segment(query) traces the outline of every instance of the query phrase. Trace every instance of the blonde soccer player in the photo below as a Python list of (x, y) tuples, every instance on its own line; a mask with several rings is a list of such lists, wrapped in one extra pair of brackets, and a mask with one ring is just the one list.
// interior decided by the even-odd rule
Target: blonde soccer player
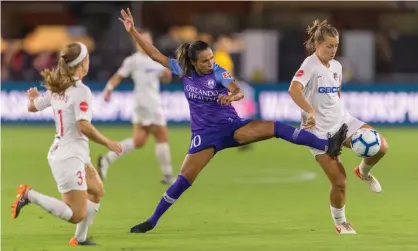
[[(166, 119), (162, 107), (162, 101), (160, 95), (160, 80), (166, 83), (170, 82), (172, 78), (171, 71), (167, 69), (151, 59), (135, 41), (133, 41), (137, 50), (135, 53), (125, 59), (119, 69), (110, 79), (104, 90), (104, 99), (109, 102), (113, 90), (119, 85), (123, 78), (131, 77), (134, 83), (133, 100), (133, 112), (132, 116), (133, 134), (131, 138), (128, 138), (120, 142), (123, 147), (123, 151), (122, 155), (118, 155), (111, 151), (99, 157), (98, 161), (98, 165), (100, 177), (104, 180), (107, 176), (110, 165), (123, 155), (145, 145), (150, 134), (154, 137), (156, 142), (155, 149), (155, 155), (159, 164), (163, 177), (162, 184), (170, 184), (174, 181), (171, 160), (170, 148), (168, 142), (168, 133)], [(152, 43), (152, 38), (150, 32), (143, 29), (140, 33), (148, 42)]]
[[(309, 40), (305, 43), (307, 47), (313, 54), (306, 58), (292, 80), (289, 90), (290, 95), (294, 101), (302, 109), (302, 127), (307, 129), (320, 138), (336, 132), (340, 127), (344, 123), (348, 125), (348, 131), (344, 146), (350, 147), (351, 136), (360, 128), (372, 128), (371, 126), (360, 120), (352, 116), (345, 108), (340, 98), (341, 94), (340, 91), (342, 80), (342, 67), (340, 63), (334, 59), (339, 45), (339, 34), (336, 28), (324, 21), (315, 20), (312, 26), (308, 27)], [(342, 163), (339, 158), (332, 158), (323, 151), (311, 149), (313, 155), (329, 179), (331, 184), (330, 197), (330, 206), (332, 217), (335, 223), (336, 231), (341, 234), (355, 234), (356, 232), (353, 227), (346, 219), (345, 209), (346, 199), (346, 174)], [(355, 175), (368, 184), (370, 190), (376, 193), (380, 193), (382, 189), (378, 180), (369, 172), (387, 152), (387, 141), (380, 135), (382, 142), (379, 153), (374, 156), (362, 159), (361, 163), (354, 169)]]
[(73, 43), (62, 49), (57, 67), (51, 70), (47, 69), (41, 72), (47, 91), (42, 97), (36, 88), (32, 88), (27, 91), (27, 97), (29, 101), (28, 112), (38, 112), (52, 106), (56, 130), (55, 138), (49, 150), (47, 158), (58, 189), (62, 196), (62, 201), (36, 191), (24, 183), (18, 187), (16, 200), (12, 203), (12, 217), (17, 218), (21, 212), (22, 208), (31, 203), (37, 205), (55, 216), (73, 224), (77, 224), (75, 235), (68, 244), (72, 246), (85, 245), (98, 245), (87, 238), (88, 227), (92, 224), (99, 207), (100, 200), (103, 195), (103, 185), (91, 163), (90, 156), (89, 139), (106, 147), (117, 154), (122, 152), (120, 143), (112, 141), (103, 135), (91, 124), (92, 116), (92, 95), (90, 89), (82, 83), (82, 78), (87, 74), (89, 67), (89, 54), (86, 46), (81, 43)]

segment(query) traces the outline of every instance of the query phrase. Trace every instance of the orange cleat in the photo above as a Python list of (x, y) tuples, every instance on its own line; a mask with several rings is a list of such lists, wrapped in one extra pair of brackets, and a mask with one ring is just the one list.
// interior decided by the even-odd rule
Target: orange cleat
[(12, 204), (11, 213), (12, 218), (14, 218), (14, 219), (18, 217), (22, 208), (30, 203), (28, 199), (24, 197), (26, 196), (25, 195), (31, 188), (27, 185), (23, 184), (18, 186), (16, 199)]

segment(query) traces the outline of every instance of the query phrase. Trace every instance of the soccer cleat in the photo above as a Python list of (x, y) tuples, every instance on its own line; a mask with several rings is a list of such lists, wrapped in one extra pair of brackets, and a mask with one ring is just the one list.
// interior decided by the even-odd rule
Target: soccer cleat
[(356, 167), (354, 170), (355, 175), (359, 178), (367, 183), (369, 188), (372, 192), (379, 193), (382, 191), (382, 188), (378, 180), (372, 175), (370, 173), (366, 176), (362, 175), (359, 167)]
[(91, 240), (87, 239), (86, 240), (82, 242), (78, 242), (76, 238), (74, 237), (72, 238), (71, 238), (69, 242), (69, 246), (97, 246), (99, 245)]
[(103, 181), (105, 180), (107, 175), (107, 171), (109, 167), (110, 164), (108, 158), (105, 156), (99, 155), (98, 160), (98, 172), (101, 179)]
[(11, 212), (12, 218), (14, 218), (14, 219), (18, 217), (22, 208), (30, 203), (28, 199), (24, 197), (26, 196), (25, 195), (31, 188), (27, 185), (23, 184), (18, 186), (16, 200), (12, 203)]
[(153, 229), (154, 227), (151, 222), (147, 221), (146, 221), (137, 225), (136, 225), (130, 229), (130, 233), (145, 233)]
[(342, 147), (343, 143), (346, 138), (348, 130), (348, 126), (344, 123), (340, 128), (333, 136), (329, 137), (327, 151), (326, 151), (328, 155), (329, 155), (332, 157), (336, 157), (341, 154)]
[(335, 225), (335, 229), (338, 234), (357, 234), (353, 227), (350, 223), (346, 222), (343, 223)]

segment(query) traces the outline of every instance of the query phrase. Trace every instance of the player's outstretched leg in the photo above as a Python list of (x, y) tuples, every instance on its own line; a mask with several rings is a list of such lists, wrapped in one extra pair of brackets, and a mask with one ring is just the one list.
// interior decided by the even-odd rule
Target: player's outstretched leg
[(329, 156), (335, 157), (341, 154), (342, 146), (347, 134), (348, 128), (346, 124), (343, 124), (336, 133), (327, 139), (321, 139), (309, 132), (303, 129), (298, 129), (280, 122), (276, 120), (274, 128), (274, 133), (275, 137), (280, 138), (292, 143), (300, 145), (304, 145), (309, 146), (313, 148), (325, 151)]
[(209, 148), (193, 154), (187, 154), (182, 166), (181, 172), (178, 176), (176, 180), (166, 191), (162, 197), (153, 214), (150, 218), (144, 222), (134, 226), (130, 230), (131, 233), (145, 233), (153, 229), (157, 224), (159, 220), (162, 216), (187, 189), (189, 188), (203, 168), (207, 165), (214, 154), (214, 148)]
[(335, 157), (341, 154), (342, 146), (347, 134), (348, 129), (346, 124), (343, 124), (334, 135), (327, 139), (322, 139), (318, 137), (306, 130), (293, 127), (277, 121), (268, 121), (254, 120), (237, 129), (234, 133), (234, 140), (240, 144), (247, 144), (268, 139), (274, 137), (283, 139), (294, 144), (307, 146), (324, 151), (330, 156)]
[(97, 172), (91, 164), (87, 164), (85, 169), (86, 171), (86, 177), (88, 198), (87, 205), (87, 212), (85, 218), (81, 222), (77, 224), (75, 233), (74, 237), (70, 239), (69, 244), (71, 246), (95, 246), (99, 244), (97, 244), (87, 237), (88, 229), (93, 223), (95, 217), (99, 209), (100, 205), (101, 198), (103, 197), (104, 191), (103, 184), (99, 177)]
[(42, 194), (30, 188), (28, 185), (23, 184), (18, 187), (17, 192), (16, 200), (12, 204), (12, 218), (17, 218), (21, 214), (21, 210), (27, 205), (31, 203), (37, 204), (43, 208), (43, 209), (59, 218), (73, 223), (77, 223), (77, 221), (81, 221), (84, 216), (79, 216), (73, 217), (73, 210), (64, 202), (55, 198)]

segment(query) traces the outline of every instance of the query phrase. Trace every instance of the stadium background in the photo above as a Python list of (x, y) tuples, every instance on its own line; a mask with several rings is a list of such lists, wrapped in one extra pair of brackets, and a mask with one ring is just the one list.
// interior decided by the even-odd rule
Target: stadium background
[[(46, 161), (46, 153), (54, 133), (50, 109), (38, 114), (27, 114), (24, 91), (32, 86), (40, 86), (39, 71), (55, 64), (59, 50), (71, 41), (84, 41), (92, 52), (90, 72), (85, 81), (94, 91), (94, 120), (104, 132), (113, 138), (122, 140), (131, 134), (130, 123), (132, 82), (128, 79), (115, 90), (110, 103), (104, 103), (101, 93), (107, 80), (133, 50), (132, 42), (117, 18), (122, 7), (131, 7), (137, 26), (152, 30), (156, 47), (169, 56), (180, 43), (200, 39), (210, 42), (215, 52), (217, 63), (230, 70), (244, 86), (247, 93), (246, 99), (235, 105), (243, 116), (278, 120), (298, 124), (300, 113), (287, 94), (289, 81), (307, 55), (302, 43), (308, 38), (304, 30), (316, 17), (327, 18), (341, 33), (338, 57), (343, 66), (344, 74), (342, 99), (351, 113), (376, 127), (388, 138), (390, 152), (374, 171), (383, 184), (384, 193), (378, 196), (369, 193), (364, 185), (350, 174), (359, 161), (348, 149), (343, 155), (348, 177), (348, 217), (361, 235), (342, 239), (334, 234), (327, 201), (328, 182), (307, 149), (275, 140), (258, 144), (244, 152), (232, 148), (216, 156), (194, 186), (163, 219), (155, 232), (142, 236), (126, 235), (128, 228), (149, 215), (165, 189), (158, 181), (159, 171), (154, 156), (153, 140), (145, 147), (117, 161), (111, 169), (101, 210), (90, 232), (103, 246), (96, 250), (251, 250), (261, 248), (265, 250), (336, 250), (416, 250), (417, 202), (409, 197), (416, 189), (416, 146), (418, 118), (418, 4), (414, 2), (258, 2), (146, 2), (1, 2), (1, 30), (2, 192), (2, 250), (67, 250), (65, 245), (74, 228), (35, 208), (28, 208), (17, 221), (10, 220), (9, 209), (17, 184), (24, 182), (51, 195), (58, 195)], [(169, 122), (171, 147), (174, 167), (177, 172), (190, 142), (188, 105), (183, 95), (181, 83), (175, 78), (171, 84), (162, 86), (164, 109)], [(105, 151), (102, 147), (92, 144), (92, 160)]]

